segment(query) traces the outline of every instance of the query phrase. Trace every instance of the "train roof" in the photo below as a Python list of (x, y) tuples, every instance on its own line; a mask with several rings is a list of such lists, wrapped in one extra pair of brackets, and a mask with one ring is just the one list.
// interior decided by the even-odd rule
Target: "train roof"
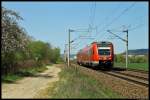
[[(102, 44), (106, 45), (110, 45), (108, 44), (112, 45), (112, 42), (106, 41), (97, 41), (99, 42), (95, 41), (90, 44), (92, 44), (96, 43), (98, 45), (104, 45)], [(80, 53), (88, 49), (91, 45), (86, 45), (86, 46), (78, 51), (78, 53)]]
[(95, 44), (93, 43), (100, 44), (113, 44), (111, 42), (107, 41), (100, 41), (98, 42), (93, 42), (90, 44)]

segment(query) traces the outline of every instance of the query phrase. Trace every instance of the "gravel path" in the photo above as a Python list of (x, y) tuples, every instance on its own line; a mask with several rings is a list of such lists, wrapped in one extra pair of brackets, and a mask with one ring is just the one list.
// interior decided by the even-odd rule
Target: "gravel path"
[(35, 76), (31, 77), (26, 77), (21, 80), (17, 81), (16, 83), (10, 84), (3, 83), (2, 86), (2, 98), (32, 98), (41, 90), (47, 88), (48, 84), (52, 82), (58, 81), (59, 80), (58, 73), (62, 70), (58, 67), (55, 67), (58, 65), (54, 65), (52, 66), (47, 66), (48, 68), (49, 69), (43, 72), (44, 73), (40, 73)]

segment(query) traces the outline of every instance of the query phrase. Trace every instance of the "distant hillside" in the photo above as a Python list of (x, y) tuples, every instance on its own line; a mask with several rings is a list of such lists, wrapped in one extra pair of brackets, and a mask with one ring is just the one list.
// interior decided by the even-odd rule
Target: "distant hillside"
[[(136, 49), (134, 50), (128, 50), (128, 54), (131, 55), (147, 55), (148, 53), (148, 49)], [(125, 54), (126, 52), (122, 53), (120, 54)]]

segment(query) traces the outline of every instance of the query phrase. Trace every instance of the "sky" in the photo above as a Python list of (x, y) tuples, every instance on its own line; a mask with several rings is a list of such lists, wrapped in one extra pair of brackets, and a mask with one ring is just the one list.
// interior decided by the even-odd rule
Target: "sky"
[[(110, 30), (112, 32), (125, 39), (126, 39), (126, 33), (121, 31), (124, 29), (129, 29), (128, 36), (129, 49), (143, 49), (148, 48), (148, 38), (149, 40), (148, 27), (149, 23), (148, 18), (148, 2), (135, 2), (137, 1), (131, 2), (99, 2), (101, 1), (93, 2), (39, 2), (7, 2), (2, 2), (2, 6), (8, 9), (13, 10), (17, 12), (22, 16), (24, 20), (19, 22), (20, 25), (25, 28), (28, 34), (33, 37), (37, 40), (40, 40), (45, 42), (49, 42), (52, 46), (61, 48), (61, 54), (64, 54), (65, 46), (68, 42), (68, 30), (71, 29), (76, 31), (70, 33), (71, 40), (75, 40), (71, 45), (71, 54), (76, 54), (79, 50), (88, 45), (94, 41), (111, 41), (114, 45), (114, 50), (116, 54), (126, 51), (126, 47), (125, 42), (115, 37), (106, 30)], [(87, 29), (90, 29), (90, 32), (87, 32)], [(92, 29), (88, 27), (91, 25)], [(79, 36), (85, 36), (80, 38)]]

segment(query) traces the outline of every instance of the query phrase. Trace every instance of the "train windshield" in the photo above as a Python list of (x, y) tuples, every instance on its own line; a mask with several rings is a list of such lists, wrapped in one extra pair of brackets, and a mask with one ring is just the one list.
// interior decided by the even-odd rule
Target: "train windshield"
[(98, 50), (98, 54), (101, 55), (110, 55), (110, 49), (106, 48), (108, 49), (104, 48), (99, 48)]

